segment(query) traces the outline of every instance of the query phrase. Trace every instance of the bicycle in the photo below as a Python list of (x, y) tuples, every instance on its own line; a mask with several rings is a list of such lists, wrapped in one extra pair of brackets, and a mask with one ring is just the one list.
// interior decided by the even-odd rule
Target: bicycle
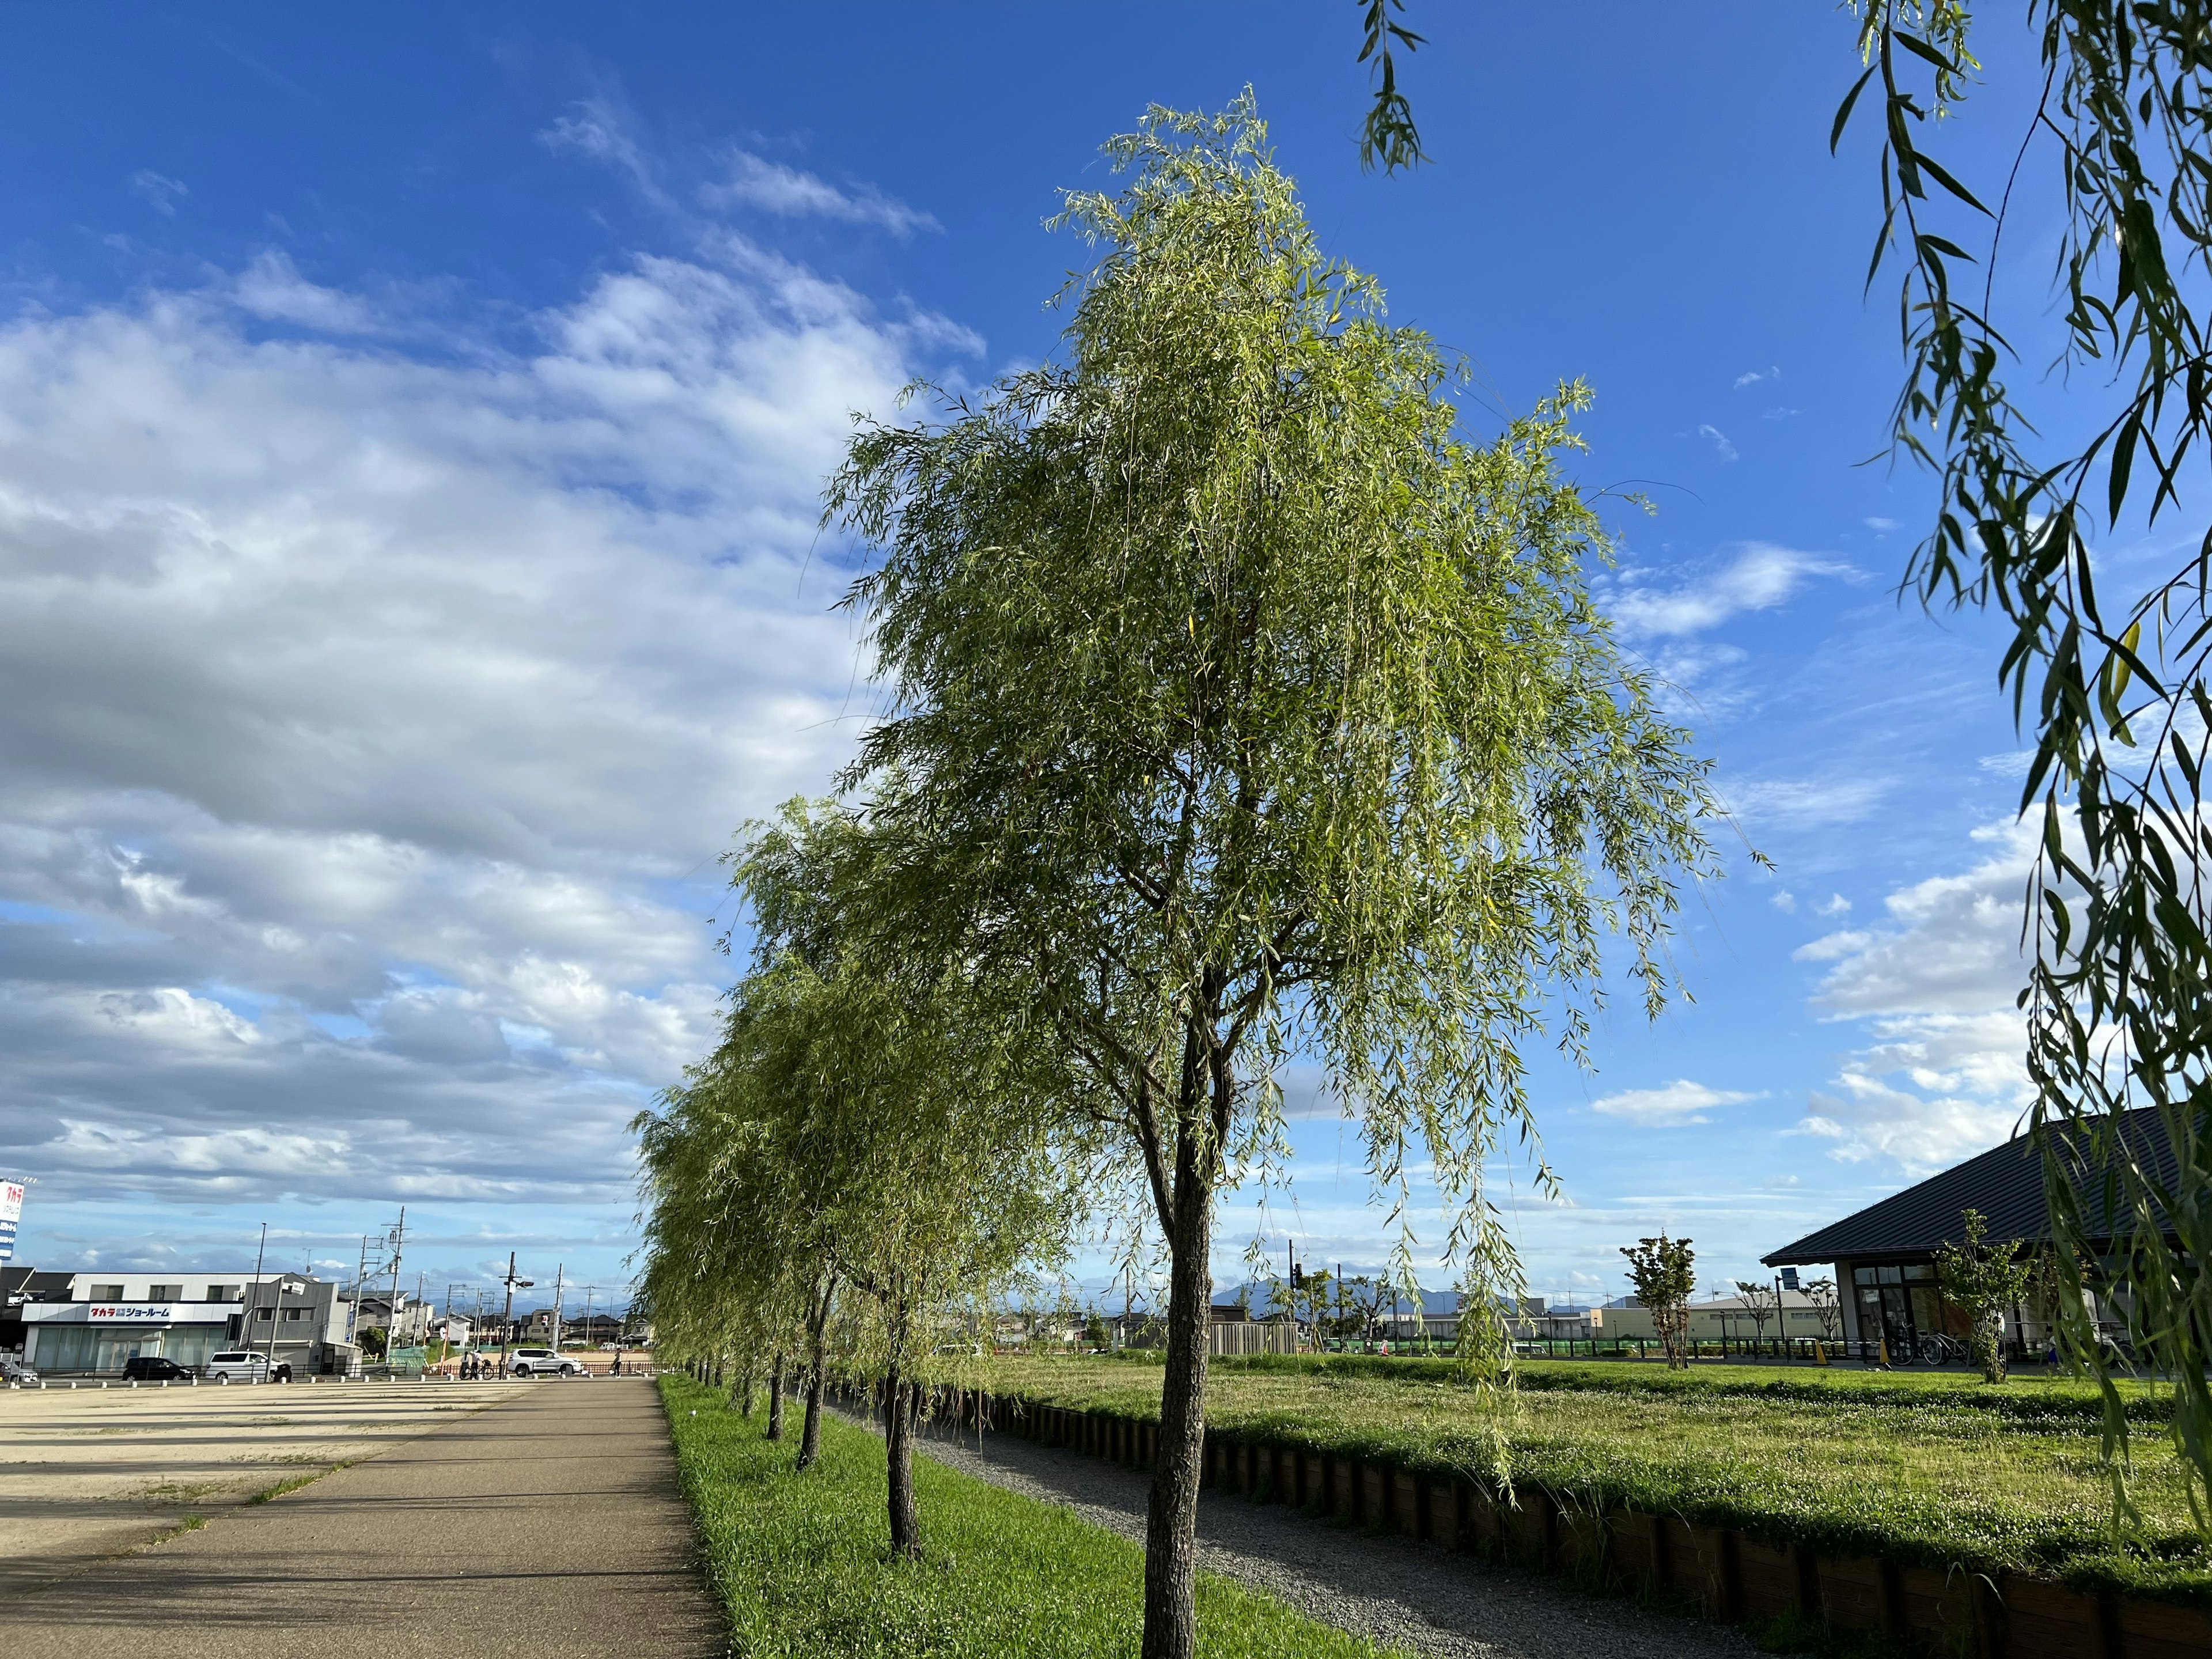
[(1966, 1346), (1956, 1339), (1940, 1333), (1930, 1332), (1920, 1334), (1916, 1344), (1915, 1357), (1920, 1364), (1930, 1366), (1968, 1363), (1972, 1357)]

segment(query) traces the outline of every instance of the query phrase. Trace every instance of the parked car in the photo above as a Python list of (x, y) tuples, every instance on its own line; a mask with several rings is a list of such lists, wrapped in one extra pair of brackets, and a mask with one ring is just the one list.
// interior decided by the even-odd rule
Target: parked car
[(507, 1363), (510, 1374), (518, 1376), (534, 1375), (580, 1375), (584, 1369), (579, 1361), (556, 1354), (550, 1347), (519, 1347), (512, 1352)]
[(166, 1357), (154, 1356), (137, 1356), (127, 1359), (122, 1371), (125, 1380), (141, 1381), (190, 1381), (194, 1375), (191, 1370)]
[(203, 1373), (208, 1381), (227, 1384), (232, 1381), (257, 1382), (271, 1380), (270, 1360), (264, 1353), (250, 1351), (226, 1351), (212, 1353)]
[(14, 1356), (0, 1356), (0, 1384), (18, 1383), (33, 1383), (39, 1381), (39, 1375), (35, 1370)]

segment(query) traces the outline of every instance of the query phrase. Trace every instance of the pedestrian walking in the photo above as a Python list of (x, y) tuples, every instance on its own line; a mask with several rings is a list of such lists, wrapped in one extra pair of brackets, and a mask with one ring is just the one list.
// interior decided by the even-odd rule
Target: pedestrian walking
[(611, 1375), (617, 1376), (622, 1376), (622, 1355), (620, 1351), (617, 1349), (612, 1364)]

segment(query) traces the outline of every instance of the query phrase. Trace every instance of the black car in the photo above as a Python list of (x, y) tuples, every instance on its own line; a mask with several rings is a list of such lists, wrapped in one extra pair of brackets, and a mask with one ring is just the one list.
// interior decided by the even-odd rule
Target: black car
[(125, 1380), (139, 1381), (189, 1381), (193, 1374), (190, 1370), (167, 1358), (150, 1356), (137, 1356), (126, 1360), (123, 1372)]

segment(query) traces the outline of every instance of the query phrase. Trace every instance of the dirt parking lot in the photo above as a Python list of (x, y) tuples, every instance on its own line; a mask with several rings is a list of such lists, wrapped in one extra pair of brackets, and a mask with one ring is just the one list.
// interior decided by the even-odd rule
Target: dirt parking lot
[(0, 1390), (0, 1599), (195, 1523), (196, 1519), (371, 1455), (533, 1388), (564, 1387), (550, 1381), (459, 1384), (440, 1382)]

